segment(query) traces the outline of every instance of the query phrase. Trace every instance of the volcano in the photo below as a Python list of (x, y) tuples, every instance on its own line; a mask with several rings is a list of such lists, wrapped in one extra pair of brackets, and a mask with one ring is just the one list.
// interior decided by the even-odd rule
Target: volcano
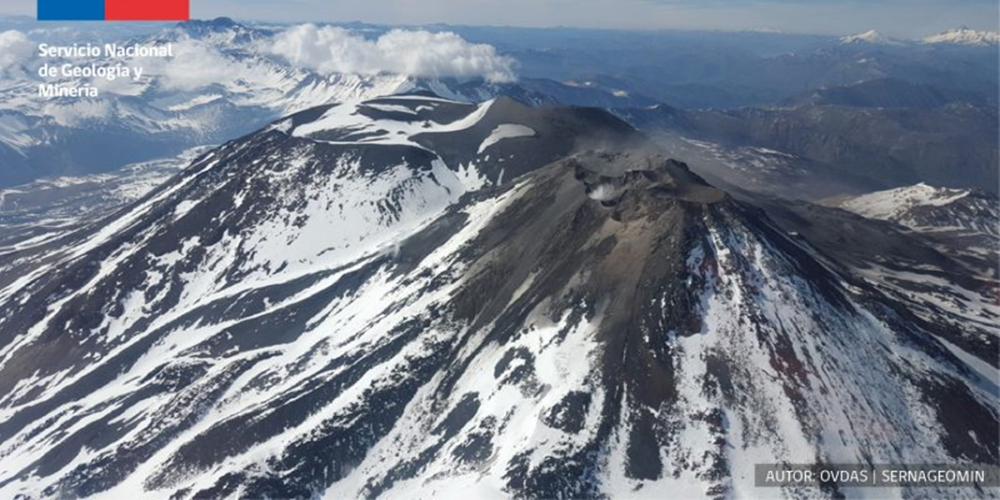
[[(4, 497), (339, 498), (413, 497), (642, 498), (861, 494), (831, 483), (820, 489), (754, 489), (754, 465), (764, 463), (998, 463), (1000, 406), (991, 364), (938, 338), (932, 311), (919, 317), (808, 241), (779, 227), (763, 209), (714, 187), (615, 117), (593, 108), (532, 107), (504, 97), (471, 105), (421, 92), (309, 109), (206, 153), (168, 182), (107, 219), (25, 250), (0, 255), (0, 491)], [(950, 488), (947, 493), (976, 496), (978, 491)]]

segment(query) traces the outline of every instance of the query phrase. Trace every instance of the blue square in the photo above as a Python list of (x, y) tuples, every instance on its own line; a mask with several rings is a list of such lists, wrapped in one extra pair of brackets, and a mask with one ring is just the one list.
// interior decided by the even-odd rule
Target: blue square
[(105, 14), (104, 0), (38, 0), (37, 5), (37, 19), (41, 21), (54, 20), (66, 21), (79, 20), (83, 21), (92, 20), (105, 20)]

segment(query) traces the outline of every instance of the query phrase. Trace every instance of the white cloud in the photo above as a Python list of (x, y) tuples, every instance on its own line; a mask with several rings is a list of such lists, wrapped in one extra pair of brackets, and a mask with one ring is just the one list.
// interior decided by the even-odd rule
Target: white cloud
[(30, 58), (34, 50), (34, 46), (24, 34), (18, 31), (12, 30), (10, 31), (0, 32), (0, 74), (4, 74), (10, 69)]
[(418, 77), (457, 77), (462, 78), (481, 77), (491, 81), (509, 81), (514, 80), (513, 59), (499, 55), (491, 45), (470, 43), (453, 33), (432, 33), (425, 31), (393, 30), (374, 40), (368, 40), (339, 27), (318, 27), (310, 23), (293, 27), (277, 35), (269, 51), (286, 59), (292, 63), (327, 74), (338, 73), (369, 75), (383, 73), (392, 73)]
[(195, 90), (214, 83), (230, 81), (238, 77), (240, 68), (215, 48), (201, 41), (186, 39), (173, 44), (174, 57), (169, 59), (153, 58), (142, 58), (142, 65), (149, 76), (159, 75), (164, 88), (174, 90), (188, 91)]

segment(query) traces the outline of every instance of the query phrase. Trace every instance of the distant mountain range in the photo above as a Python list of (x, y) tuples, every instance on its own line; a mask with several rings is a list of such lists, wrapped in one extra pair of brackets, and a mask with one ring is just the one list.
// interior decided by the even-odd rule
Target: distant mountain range
[(787, 106), (816, 105), (831, 105), (866, 108), (938, 108), (950, 103), (957, 103), (961, 102), (996, 106), (996, 96), (992, 98), (979, 94), (922, 84), (916, 84), (893, 78), (880, 78), (841, 86), (817, 88), (785, 100), (781, 104)]
[[(217, 143), (249, 132), (278, 117), (316, 105), (424, 89), (464, 101), (481, 101), (501, 94), (515, 96), (527, 102), (555, 102), (601, 106), (644, 105), (654, 102), (647, 98), (550, 81), (525, 79), (517, 84), (491, 84), (480, 79), (420, 78), (391, 74), (365, 76), (348, 74), (327, 75), (292, 64), (261, 49), (276, 32), (270, 29), (249, 27), (225, 18), (208, 21), (190, 21), (154, 34), (124, 39), (126, 43), (158, 44), (175, 43), (204, 56), (208, 64), (224, 68), (227, 76), (209, 84), (188, 88), (179, 85), (163, 70), (142, 82), (104, 89), (99, 99), (51, 101), (37, 96), (39, 80), (27, 77), (15, 78), (0, 87), (0, 185), (15, 185), (43, 176), (74, 175), (111, 170), (129, 163), (174, 155), (192, 147)], [(88, 79), (50, 81), (70, 86), (88, 83)], [(115, 62), (99, 58), (93, 62), (109, 64)], [(196, 73), (204, 69), (190, 68)]]
[(923, 42), (929, 44), (952, 44), (978, 46), (995, 46), (1000, 43), (1000, 33), (993, 31), (979, 31), (970, 29), (965, 27), (961, 27), (924, 38)]
[[(659, 104), (685, 109), (702, 108), (768, 107), (804, 103), (870, 107), (937, 107), (958, 101), (995, 106), (999, 66), (994, 48), (952, 44), (905, 44), (899, 47), (865, 43), (840, 44), (836, 38), (765, 33), (660, 33), (541, 30), (432, 26), (426, 29), (454, 31), (472, 41), (493, 44), (503, 54), (517, 60), (518, 81), (496, 84), (479, 79), (417, 78), (390, 74), (367, 75), (325, 74), (291, 63), (264, 50), (284, 27), (247, 25), (224, 18), (173, 25), (117, 28), (109, 31), (120, 42), (180, 42), (211, 56), (209, 64), (186, 74), (197, 75), (212, 67), (240, 77), (223, 78), (205, 86), (169, 80), (163, 72), (137, 85), (105, 86), (99, 98), (82, 102), (39, 100), (32, 68), (9, 72), (0, 83), (0, 186), (11, 186), (47, 176), (78, 175), (112, 170), (127, 164), (172, 156), (193, 147), (218, 143), (247, 133), (279, 117), (314, 105), (423, 89), (456, 99), (477, 102), (504, 94), (526, 102), (637, 110)], [(28, 20), (6, 20), (1, 25), (52, 41), (94, 40), (94, 31), (86, 26), (28, 30)], [(357, 32), (370, 37), (386, 33), (390, 28), (357, 25)], [(574, 48), (582, 42), (588, 46), (586, 55)], [(910, 177), (907, 183), (940, 179)]]
[(950, 30), (926, 37), (920, 40), (904, 40), (886, 36), (876, 30), (871, 30), (853, 35), (846, 36), (841, 38), (841, 44), (864, 44), (898, 46), (917, 43), (928, 44), (944, 44), (986, 47), (1000, 45), (1000, 33), (993, 31), (983, 31), (975, 30), (965, 27)]
[[(935, 108), (910, 107), (900, 108), (851, 107), (840, 105), (808, 105), (786, 108), (748, 108), (726, 111), (704, 110), (683, 110), (663, 106), (651, 108), (615, 110), (622, 118), (651, 133), (668, 133), (730, 147), (751, 147), (764, 148), (808, 160), (812, 164), (799, 164), (816, 175), (831, 174), (814, 180), (819, 184), (833, 178), (840, 183), (853, 183), (862, 188), (907, 186), (921, 181), (949, 187), (971, 187), (995, 193), (1000, 179), (996, 166), (1000, 160), (1000, 148), (995, 139), (998, 133), (997, 107), (957, 103), (951, 103)], [(771, 182), (779, 189), (785, 184)], [(823, 197), (837, 194), (826, 192)]]

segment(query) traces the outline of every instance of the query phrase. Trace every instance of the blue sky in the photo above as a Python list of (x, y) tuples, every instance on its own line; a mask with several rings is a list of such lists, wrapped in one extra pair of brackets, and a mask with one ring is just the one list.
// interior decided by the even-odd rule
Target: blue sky
[[(194, 17), (204, 18), (224, 15), (241, 19), (285, 21), (359, 21), (389, 24), (425, 24), (436, 23), (529, 26), (534, 27), (563, 26), (654, 29), (663, 28), (737, 30), (769, 28), (801, 33), (848, 34), (875, 28), (891, 36), (917, 38), (962, 25), (978, 29), (996, 30), (1000, 13), (997, 0), (898, 0), (876, 1), (850, 0), (499, 0), (367, 0), (191, 0)], [(35, 0), (1, 0), (0, 13), (35, 15)]]

